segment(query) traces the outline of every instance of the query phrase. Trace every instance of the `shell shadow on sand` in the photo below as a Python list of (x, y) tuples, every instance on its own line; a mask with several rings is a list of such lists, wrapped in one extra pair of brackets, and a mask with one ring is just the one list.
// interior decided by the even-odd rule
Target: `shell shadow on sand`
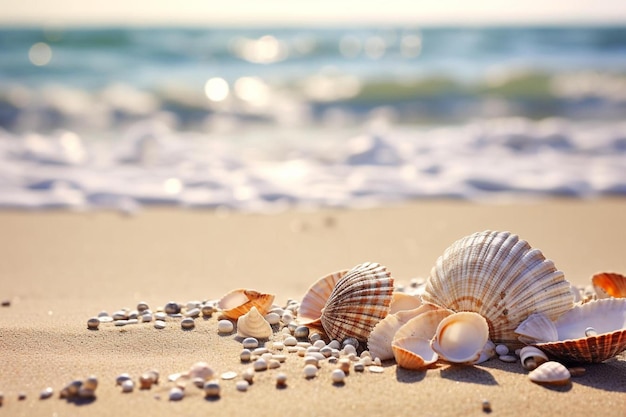
[(586, 370), (584, 375), (572, 378), (572, 384), (579, 384), (606, 391), (626, 393), (626, 355), (622, 354), (617, 357), (598, 364), (583, 365)]
[(491, 373), (481, 367), (474, 366), (454, 365), (447, 366), (444, 366), (440, 371), (440, 378), (452, 380), (458, 382), (462, 382), (485, 385), (498, 385), (498, 383)]

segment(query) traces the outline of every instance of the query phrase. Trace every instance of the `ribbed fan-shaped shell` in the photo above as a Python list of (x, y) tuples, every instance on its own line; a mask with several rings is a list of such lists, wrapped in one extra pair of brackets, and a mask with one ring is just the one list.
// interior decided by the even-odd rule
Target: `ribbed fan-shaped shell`
[(528, 374), (530, 380), (536, 383), (550, 385), (565, 385), (569, 383), (571, 376), (571, 374), (565, 366), (558, 362), (549, 361), (540, 365)]
[(421, 370), (435, 363), (438, 359), (437, 353), (433, 351), (430, 345), (430, 340), (418, 337), (407, 337), (405, 338), (395, 339), (392, 346), (394, 356), (398, 365), (403, 368), (413, 370)]
[(611, 297), (618, 298), (626, 298), (626, 276), (618, 273), (602, 272), (592, 276), (592, 284), (599, 299)]
[[(540, 343), (534, 344), (552, 357), (571, 363), (597, 363), (602, 362), (626, 350), (626, 299), (609, 298), (589, 302), (575, 307), (561, 316), (555, 323), (558, 334), (558, 342)], [(590, 327), (595, 335), (585, 336), (591, 332)]]
[(429, 304), (425, 304), (413, 310), (403, 310), (393, 314), (389, 314), (376, 325), (371, 332), (368, 338), (367, 348), (374, 359), (377, 357), (383, 360), (393, 359), (394, 355), (392, 348), (392, 342), (397, 331), (401, 327), (407, 322), (413, 318), (421, 314), (438, 308)]
[(518, 338), (522, 343), (529, 344), (558, 341), (558, 332), (553, 321), (551, 320), (545, 315), (541, 313), (535, 313), (531, 315), (518, 326), (515, 331), (519, 336)]
[(370, 262), (358, 265), (346, 273), (337, 283), (322, 312), (321, 321), (324, 330), (331, 339), (342, 340), (349, 337), (355, 338), (361, 342), (366, 342), (370, 333), (376, 324), (388, 314), (393, 291), (393, 279), (385, 267), (379, 264)]
[(480, 314), (488, 321), (490, 332), (490, 339), (497, 343), (517, 344), (517, 336), (513, 330), (532, 313), (540, 312), (553, 320), (573, 306), (573, 298), (569, 284), (565, 279), (562, 272), (557, 270), (552, 262), (545, 259), (541, 251), (531, 248), (527, 242), (508, 232), (486, 231), (472, 234), (453, 243), (437, 261), (432, 270), (422, 297), (423, 301), (456, 311), (472, 311)]
[(262, 315), (266, 314), (269, 310), (274, 300), (275, 295), (261, 293), (255, 290), (245, 289), (236, 289), (223, 296), (218, 302), (217, 307), (222, 310), (222, 314), (229, 319), (235, 320), (250, 311), (250, 310), (254, 305)]
[(257, 308), (254, 305), (249, 312), (239, 317), (237, 321), (237, 335), (241, 337), (253, 337), (259, 339), (264, 339), (268, 338), (272, 335), (273, 331), (271, 326), (259, 312)]
[(489, 336), (489, 330), (487, 322), (480, 314), (472, 312), (458, 312), (450, 315), (442, 319), (431, 342), (431, 347), (439, 356), (442, 359), (452, 363), (463, 364), (474, 364), (479, 360)]
[(394, 314), (399, 311), (416, 309), (422, 305), (421, 298), (417, 296), (401, 292), (393, 292), (391, 301), (389, 314)]
[(453, 313), (451, 310), (443, 309), (436, 309), (434, 310), (425, 312), (411, 319), (399, 329), (394, 337), (400, 339), (410, 337), (418, 337), (430, 340), (434, 337), (438, 327), (441, 321)]
[(298, 311), (298, 322), (303, 325), (321, 325), (321, 315), (324, 308), (337, 283), (348, 271), (347, 269), (329, 274), (319, 279), (313, 284), (308, 289), (300, 304)]

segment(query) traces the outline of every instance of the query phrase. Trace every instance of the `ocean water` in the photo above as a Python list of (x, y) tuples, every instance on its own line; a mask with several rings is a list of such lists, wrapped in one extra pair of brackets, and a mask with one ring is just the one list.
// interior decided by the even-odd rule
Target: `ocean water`
[(118, 209), (131, 212), (147, 204), (270, 212), (288, 207), (361, 207), (415, 199), (432, 198), (520, 200), (550, 196), (581, 198), (626, 195), (626, 27), (519, 27), (181, 28), (108, 28), (71, 29), (51, 28), (0, 28), (0, 208)]

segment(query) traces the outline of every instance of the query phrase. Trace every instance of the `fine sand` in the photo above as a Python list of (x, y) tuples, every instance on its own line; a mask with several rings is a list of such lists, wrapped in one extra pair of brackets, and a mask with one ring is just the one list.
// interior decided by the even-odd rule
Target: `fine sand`
[[(456, 239), (484, 229), (513, 231), (544, 252), (574, 284), (588, 284), (590, 275), (601, 270), (626, 271), (626, 200), (573, 201), (561, 200), (511, 205), (489, 205), (460, 202), (417, 202), (393, 207), (357, 210), (290, 211), (272, 215), (153, 209), (129, 217), (107, 212), (81, 213), (55, 212), (0, 212), (0, 299), (12, 301), (9, 307), (0, 307), (0, 389), (5, 397), (0, 416), (127, 415), (168, 416), (177, 415), (296, 415), (451, 416), (483, 415), (482, 399), (490, 401), (493, 415), (569, 415), (625, 416), (626, 410), (626, 355), (586, 368), (586, 375), (574, 378), (569, 386), (550, 388), (531, 383), (519, 363), (509, 364), (495, 359), (474, 367), (441, 366), (426, 372), (407, 371), (385, 362), (383, 374), (351, 372), (343, 386), (333, 386), (330, 377), (331, 364), (323, 365), (317, 377), (307, 381), (302, 374), (303, 359), (292, 353), (280, 369), (257, 373), (255, 382), (245, 394), (234, 389), (237, 379), (223, 382), (220, 400), (205, 400), (201, 391), (191, 386), (182, 402), (168, 402), (168, 374), (183, 371), (196, 361), (207, 361), (219, 373), (232, 370), (240, 372), (250, 365), (239, 363), (240, 344), (233, 335), (218, 336), (216, 315), (207, 320), (198, 319), (195, 331), (182, 331), (177, 321), (170, 321), (166, 330), (156, 330), (150, 323), (118, 327), (103, 324), (98, 332), (86, 329), (87, 319), (103, 310), (111, 312), (146, 300), (153, 308), (172, 301), (215, 299), (231, 289), (245, 287), (273, 293), (281, 306), (290, 298), (300, 299), (308, 286), (321, 275), (371, 260), (386, 265), (398, 282), (408, 283), (412, 277), (426, 277), (438, 256)], [(67, 382), (94, 374), (100, 379), (96, 400), (84, 404), (58, 399), (58, 392)], [(163, 382), (152, 389), (125, 394), (114, 383), (116, 375), (128, 371), (136, 380), (142, 372), (153, 368), (160, 370)], [(279, 370), (288, 374), (288, 387), (279, 391), (273, 380)], [(39, 400), (39, 392), (48, 385), (56, 390), (52, 399)], [(18, 401), (19, 392), (26, 393), (26, 399)]]

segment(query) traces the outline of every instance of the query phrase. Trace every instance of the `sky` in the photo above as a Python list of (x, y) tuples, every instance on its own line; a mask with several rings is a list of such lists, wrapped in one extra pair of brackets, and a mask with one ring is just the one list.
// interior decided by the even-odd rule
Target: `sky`
[(384, 0), (380, 1), (358, 0), (183, 0), (107, 0), (100, 3), (82, 0), (0, 0), (0, 25), (71, 25), (75, 26), (108, 25), (294, 25), (306, 24), (325, 25), (371, 23), (428, 25), (433, 24), (540, 24), (553, 23), (562, 24), (593, 23), (626, 24), (626, 0), (466, 0)]

